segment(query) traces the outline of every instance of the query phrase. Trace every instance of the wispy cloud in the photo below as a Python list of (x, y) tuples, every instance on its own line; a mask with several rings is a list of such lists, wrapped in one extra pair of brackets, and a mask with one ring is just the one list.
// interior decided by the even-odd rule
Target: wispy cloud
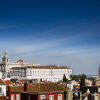
[[(16, 60), (20, 57), (24, 59), (26, 61), (33, 62), (37, 62), (43, 65), (54, 64), (67, 65), (73, 68), (73, 73), (76, 74), (74, 73), (81, 74), (79, 73), (93, 74), (97, 73), (97, 67), (99, 66), (100, 62), (99, 63), (100, 55), (100, 48), (92, 46), (93, 47), (86, 45), (88, 46), (74, 45), (76, 46), (69, 45), (72, 44), (75, 40), (75, 42), (79, 42), (83, 39), (85, 39), (82, 37), (87, 37), (87, 34), (86, 36), (82, 35), (71, 35), (71, 36), (60, 38), (53, 38), (49, 37), (45, 40), (44, 40), (45, 38), (39, 38), (38, 40), (40, 39), (40, 41), (36, 42), (36, 39), (35, 42), (30, 39), (30, 40), (27, 44), (27, 38), (24, 40), (26, 40), (25, 43), (16, 43), (15, 41), (11, 43), (11, 42), (7, 44), (6, 45), (6, 41), (4, 45), (5, 45), (3, 49), (0, 50), (0, 51), (4, 51), (6, 49), (8, 52), (9, 57), (10, 55), (11, 60)], [(63, 46), (64, 44), (64, 47), (60, 47)], [(87, 71), (90, 70), (89, 72)], [(18, 42), (20, 42), (19, 40)], [(28, 39), (29, 41), (29, 38)]]
[[(73, 73), (86, 73), (93, 74), (97, 73), (97, 68), (94, 67), (98, 67), (100, 63), (98, 59), (100, 59), (100, 50), (99, 45), (97, 48), (97, 42), (96, 45), (89, 42), (92, 42), (94, 37), (92, 36), (91, 38), (91, 33), (89, 32), (84, 33), (83, 31), (81, 34), (77, 31), (77, 34), (72, 33), (74, 32), (74, 30), (70, 32), (71, 31), (65, 31), (63, 35), (61, 30), (66, 29), (66, 30), (69, 29), (74, 28), (79, 26), (81, 25), (76, 25), (78, 26), (68, 26), (57, 27), (57, 28), (42, 32), (29, 35), (15, 35), (15, 37), (10, 35), (10, 36), (5, 38), (5, 42), (1, 37), (0, 42), (1, 50), (0, 48), (1, 55), (4, 51), (7, 51), (9, 56), (10, 56), (11, 61), (14, 60), (16, 60), (21, 57), (22, 58), (26, 61), (33, 62), (38, 62), (43, 65), (54, 64), (67, 65), (72, 67), (73, 69)], [(100, 36), (96, 34), (95, 36), (99, 37), (97, 36)], [(90, 70), (90, 72), (87, 71)], [(12, 27), (7, 27), (10, 28)], [(70, 33), (71, 33), (73, 34), (69, 34)], [(3, 28), (2, 26), (1, 28)], [(5, 28), (7, 28), (6, 26)], [(56, 31), (56, 35), (55, 33)], [(76, 33), (76, 30), (75, 32)], [(86, 34), (87, 33), (89, 34)]]
[(7, 29), (12, 28), (16, 28), (16, 25), (0, 25), (0, 29)]
[[(54, 46), (55, 48), (60, 46), (64, 44), (66, 44), (66, 45), (72, 42), (74, 41), (72, 40), (78, 40), (76, 39), (80, 37), (80, 35), (75, 35), (73, 36), (66, 37), (55, 39), (56, 38), (50, 39), (52, 38), (46, 38), (48, 39), (42, 38), (43, 39), (40, 38), (36, 40), (35, 41), (37, 41), (37, 42), (34, 43), (34, 42), (34, 38), (33, 41), (29, 41), (28, 43), (26, 42), (30, 39), (27, 40), (27, 38), (25, 42), (24, 41), (19, 43), (19, 40), (18, 42), (14, 41), (5, 43), (7, 42), (5, 42), (4, 41), (3, 46), (1, 42), (0, 44), (5, 48), (7, 47), (9, 50), (13, 51), (12, 50), (17, 53), (18, 52), (19, 53), (26, 52), (35, 51), (43, 49), (43, 50), (48, 49), (48, 51), (51, 47), (51, 50)], [(14, 48), (10, 48), (13, 47), (14, 44), (15, 46)], [(39, 40), (39, 43), (38, 41)]]

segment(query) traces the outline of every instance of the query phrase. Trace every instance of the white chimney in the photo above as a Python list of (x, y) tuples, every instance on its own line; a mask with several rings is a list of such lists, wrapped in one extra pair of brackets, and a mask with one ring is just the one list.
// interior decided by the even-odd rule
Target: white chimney
[(88, 95), (90, 92), (90, 90), (88, 88), (87, 91)]

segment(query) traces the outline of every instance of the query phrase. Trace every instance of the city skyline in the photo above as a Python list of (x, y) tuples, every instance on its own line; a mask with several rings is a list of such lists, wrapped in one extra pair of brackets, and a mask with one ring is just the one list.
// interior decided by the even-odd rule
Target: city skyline
[(18, 1), (20, 0), (10, 0), (10, 1), (3, 2), (5, 1), (0, 1), (0, 51), (0, 59), (3, 55), (4, 51), (7, 51), (9, 57), (10, 57), (11, 61), (15, 61), (21, 58), (26, 61), (34, 62), (38, 62), (42, 65), (47, 65), (51, 64), (64, 65), (70, 66), (73, 70), (73, 74), (98, 74), (98, 68), (100, 64), (100, 12), (100, 1), (94, 0), (81, 1), (77, 0), (70, 0), (72, 1), (65, 0), (61, 1), (57, 0), (53, 1), (51, 0), (49, 1), (45, 0), (41, 1), (39, 0), (35, 1), (31, 0), (27, 1), (25, 0)]

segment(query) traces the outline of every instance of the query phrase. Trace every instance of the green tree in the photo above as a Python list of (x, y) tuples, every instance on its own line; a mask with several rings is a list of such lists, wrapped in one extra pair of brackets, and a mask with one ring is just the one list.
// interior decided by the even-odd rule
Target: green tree
[(95, 85), (96, 81), (94, 78), (91, 78), (92, 82), (92, 85)]
[(86, 75), (84, 74), (80, 75), (72, 75), (69, 77), (73, 80), (74, 80), (78, 81), (82, 79), (80, 78), (86, 78)]
[(65, 75), (64, 73), (63, 78), (63, 82), (67, 82), (68, 80)]
[(86, 75), (84, 73), (83, 75), (82, 73), (81, 78), (86, 79)]
[(83, 93), (84, 92), (82, 87), (85, 86), (85, 82), (86, 76), (83, 74), (80, 79), (80, 91)]
[(19, 79), (11, 79), (11, 82), (16, 83), (16, 81)]
[(83, 92), (83, 88), (81, 87), (85, 86), (85, 83), (86, 75), (84, 74), (80, 75), (71, 75), (71, 79), (73, 80), (80, 81), (80, 91)]

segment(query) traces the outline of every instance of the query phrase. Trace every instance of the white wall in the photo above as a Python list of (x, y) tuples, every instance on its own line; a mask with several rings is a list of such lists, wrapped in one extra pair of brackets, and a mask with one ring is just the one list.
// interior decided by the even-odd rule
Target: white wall
[[(54, 82), (58, 82), (59, 80), (63, 80), (63, 75), (65, 74), (67, 79), (69, 80), (70, 78), (71, 73), (72, 75), (72, 69), (45, 69), (39, 68), (41, 69), (37, 68), (37, 69), (32, 68), (34, 69), (30, 68), (27, 68), (26, 70), (26, 74), (25, 78), (28, 79), (38, 79), (38, 80), (42, 79), (44, 81), (45, 80)], [(17, 73), (18, 69), (16, 70), (12, 70), (11, 73), (13, 73), (13, 76), (12, 74), (11, 78), (19, 78), (19, 76), (15, 76), (14, 74)], [(23, 69), (19, 69), (19, 72), (23, 71), (21, 70)]]
[(0, 77), (2, 80), (2, 72), (0, 72)]
[(27, 79), (41, 79), (41, 77), (43, 81), (44, 80), (56, 82), (63, 79), (63, 75), (65, 74), (67, 79), (70, 79), (70, 75), (72, 74), (72, 69), (27, 69), (26, 72), (27, 76), (26, 74)]
[(0, 93), (1, 96), (3, 92), (5, 97), (6, 95), (6, 85), (1, 85), (0, 83), (0, 88), (2, 88), (2, 93)]

